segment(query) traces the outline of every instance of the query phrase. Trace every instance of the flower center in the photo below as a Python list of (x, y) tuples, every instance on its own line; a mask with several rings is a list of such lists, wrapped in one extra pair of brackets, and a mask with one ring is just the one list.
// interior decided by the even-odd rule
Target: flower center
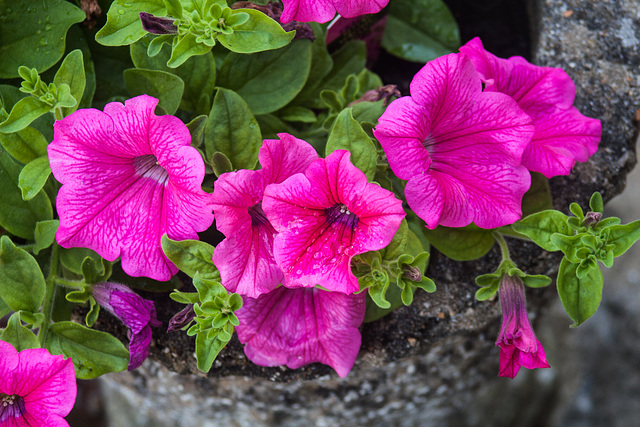
[(149, 178), (154, 180), (162, 185), (166, 184), (168, 180), (168, 172), (160, 165), (155, 156), (151, 154), (145, 155), (134, 157), (133, 163), (136, 174), (144, 178)]
[(353, 213), (349, 211), (345, 204), (337, 204), (333, 206), (325, 209), (325, 213), (327, 217), (327, 221), (331, 224), (337, 223), (342, 224), (352, 229), (356, 228), (359, 222), (358, 217)]
[(436, 143), (436, 141), (433, 135), (429, 134), (423, 141), (423, 146), (427, 149)]
[(8, 420), (12, 418), (18, 418), (24, 415), (26, 411), (25, 407), (24, 400), (21, 396), (15, 395), (7, 395), (0, 392), (0, 423)]
[(261, 206), (263, 202), (258, 202), (257, 204), (249, 208), (249, 214), (251, 218), (252, 222), (252, 226), (259, 226), (267, 224), (270, 225), (270, 223), (267, 218), (265, 213)]

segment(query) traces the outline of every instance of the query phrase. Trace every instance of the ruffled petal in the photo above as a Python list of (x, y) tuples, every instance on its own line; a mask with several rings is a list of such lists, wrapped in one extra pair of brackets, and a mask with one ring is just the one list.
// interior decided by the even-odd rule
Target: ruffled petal
[(363, 320), (366, 307), (364, 294), (350, 295), (313, 289), (289, 289), (281, 287), (256, 299), (245, 298), (243, 307), (237, 313), (241, 325), (236, 328), (240, 341), (245, 344), (245, 353), (252, 362), (264, 366), (273, 366), (286, 365), (293, 369), (315, 362), (320, 362), (332, 366), (341, 377), (345, 377), (352, 367), (360, 348), (361, 338), (358, 328)]
[(240, 232), (246, 233), (250, 227), (251, 223), (251, 218), (249, 214), (249, 209), (261, 201), (266, 183), (263, 176), (257, 171), (249, 170), (240, 170), (236, 172), (230, 172), (222, 174), (215, 182), (212, 197), (214, 213), (216, 218), (216, 228), (228, 237), (235, 233)]
[(377, 13), (381, 10), (388, 4), (389, 0), (333, 0), (334, 6), (339, 14), (343, 17), (348, 18), (353, 18), (361, 15)]
[(322, 23), (327, 22), (335, 16), (336, 10), (333, 4), (332, 0), (283, 0), (284, 10), (280, 18), (281, 23), (285, 24), (294, 20), (301, 22), (317, 22)]
[(259, 161), (263, 169), (259, 170), (267, 184), (276, 183), (281, 183), (287, 178), (297, 173), (303, 173), (312, 162), (318, 159), (317, 153), (313, 147), (305, 141), (286, 133), (278, 133), (279, 140), (264, 140), (259, 153)]

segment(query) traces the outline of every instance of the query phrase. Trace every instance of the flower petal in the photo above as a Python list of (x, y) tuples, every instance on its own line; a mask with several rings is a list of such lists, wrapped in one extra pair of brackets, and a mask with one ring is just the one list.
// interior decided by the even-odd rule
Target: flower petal
[(348, 18), (353, 18), (361, 15), (377, 13), (381, 10), (388, 4), (389, 0), (333, 0), (334, 6), (339, 14), (343, 17)]
[(333, 4), (332, 0), (283, 0), (284, 10), (280, 18), (281, 23), (285, 24), (294, 20), (302, 22), (316, 22), (323, 23), (329, 21), (334, 17), (336, 10)]
[(230, 172), (220, 175), (214, 185), (214, 191), (212, 195), (213, 207), (216, 220), (216, 228), (228, 237), (239, 231), (246, 232), (251, 225), (251, 219), (248, 210), (261, 201), (266, 184), (264, 178), (258, 171), (246, 170), (240, 170), (236, 172)]
[(311, 163), (318, 158), (317, 152), (310, 144), (287, 133), (278, 133), (279, 140), (264, 140), (259, 153), (259, 161), (262, 167), (260, 171), (264, 178), (267, 184), (274, 183), (279, 183), (283, 181), (287, 178), (297, 173), (303, 173)]
[(133, 333), (129, 344), (130, 360), (128, 366), (129, 371), (136, 369), (140, 366), (148, 356), (149, 352), (149, 347), (151, 343), (152, 335), (151, 327), (147, 325), (138, 333)]
[(256, 299), (245, 298), (243, 307), (236, 312), (241, 324), (236, 328), (240, 341), (245, 344), (245, 355), (255, 363), (264, 366), (286, 365), (293, 369), (315, 362), (320, 362), (332, 366), (341, 377), (345, 377), (352, 367), (360, 348), (361, 338), (358, 328), (363, 321), (366, 306), (364, 294), (350, 295), (313, 289), (289, 289), (281, 287)]

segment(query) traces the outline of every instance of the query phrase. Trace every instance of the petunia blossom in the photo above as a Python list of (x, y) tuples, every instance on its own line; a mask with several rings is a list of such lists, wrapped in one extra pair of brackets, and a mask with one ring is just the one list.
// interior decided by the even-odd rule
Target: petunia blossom
[(262, 210), (262, 202), (264, 191), (267, 185), (281, 182), (293, 174), (303, 172), (313, 160), (319, 158), (311, 145), (304, 141), (284, 133), (278, 135), (280, 140), (264, 140), (259, 153), (259, 159), (262, 169), (256, 171), (242, 170), (223, 174), (217, 179), (212, 197), (217, 229), (227, 236), (215, 249), (213, 261), (219, 270), (222, 284), (227, 290), (251, 297), (257, 298), (260, 294), (274, 290), (282, 281), (285, 276), (273, 257), (273, 240), (276, 232)]
[(531, 117), (535, 130), (535, 134), (523, 154), (522, 162), (529, 170), (542, 173), (548, 178), (558, 175), (568, 175), (576, 162), (584, 162), (596, 152), (601, 136), (601, 124), (599, 120), (583, 116), (573, 105), (575, 94), (575, 86), (569, 76), (561, 69), (533, 65), (521, 57), (499, 58), (485, 50), (480, 38), (474, 38), (459, 49), (470, 58), (486, 85), (485, 90), (504, 93), (514, 98), (522, 109)]
[(64, 359), (62, 355), (51, 355), (45, 348), (26, 349), (19, 352), (9, 343), (0, 340), (0, 426), (27, 427), (31, 426), (64, 427), (70, 426), (63, 418), (68, 415), (74, 406), (77, 392), (77, 388), (74, 367), (71, 359)]
[(304, 22), (314, 22), (325, 23), (332, 19), (337, 13), (346, 18), (352, 18), (360, 15), (376, 13), (384, 8), (388, 4), (389, 0), (282, 0), (284, 6), (284, 10), (280, 19), (282, 23), (287, 23), (293, 20)]
[(545, 352), (541, 344), (537, 339), (527, 316), (524, 286), (521, 280), (516, 276), (512, 277), (505, 274), (501, 280), (499, 291), (499, 296), (502, 308), (503, 316), (502, 327), (496, 345), (500, 347), (499, 376), (515, 378), (520, 368), (524, 367), (529, 369), (550, 367), (546, 360)]
[(380, 119), (374, 133), (386, 153), (391, 169), (400, 178), (406, 181), (405, 196), (410, 207), (432, 229), (439, 225), (461, 227), (474, 223), (482, 228), (494, 228), (512, 223), (521, 218), (521, 199), (530, 186), (530, 174), (521, 164), (521, 157), (533, 134), (531, 120), (509, 96), (494, 92), (482, 92), (482, 80), (465, 54), (450, 54), (427, 63), (414, 77), (410, 86), (411, 95), (393, 101)]
[(365, 174), (350, 162), (350, 152), (343, 150), (336, 150), (324, 159), (315, 160), (304, 172), (292, 176), (280, 184), (269, 185), (264, 192), (263, 210), (277, 233), (274, 242), (274, 257), (285, 274), (284, 287), (312, 287), (321, 283), (327, 290), (351, 293), (359, 290), (358, 282), (351, 270), (351, 260), (355, 255), (384, 248), (392, 239), (405, 215), (401, 202), (389, 191), (367, 181)]
[(142, 298), (125, 285), (104, 282), (92, 285), (92, 294), (98, 304), (115, 316), (128, 328), (130, 341), (129, 345), (130, 359), (127, 370), (133, 370), (139, 367), (148, 356), (152, 335), (151, 326), (159, 327), (163, 324), (157, 320), (155, 307), (153, 302)]
[(197, 232), (206, 230), (213, 223), (213, 218), (210, 196), (200, 188), (204, 175), (204, 162), (196, 149), (190, 146), (191, 138), (188, 129), (178, 118), (171, 116), (156, 116), (153, 112), (159, 100), (145, 94), (128, 100), (124, 104), (113, 102), (106, 105), (103, 112), (95, 109), (81, 109), (54, 124), (54, 139), (48, 147), (50, 166), (55, 177), (62, 185), (57, 197), (57, 208), (61, 221), (55, 238), (64, 247), (86, 247), (94, 250), (107, 260), (113, 261), (120, 257), (124, 271), (131, 276), (147, 276), (157, 280), (168, 280), (178, 270), (164, 254), (160, 245), (160, 239), (165, 232), (173, 240), (198, 239)]
[(365, 293), (347, 295), (337, 292), (330, 292), (315, 288), (289, 289), (282, 286), (270, 292), (262, 295), (256, 299), (245, 297), (243, 307), (236, 312), (240, 323), (236, 329), (240, 342), (246, 345), (244, 349), (246, 355), (252, 362), (262, 366), (275, 366), (286, 365), (293, 370), (310, 363), (319, 362), (329, 365), (342, 377), (346, 376), (353, 366), (361, 345), (361, 335), (358, 328), (363, 323), (366, 307)]

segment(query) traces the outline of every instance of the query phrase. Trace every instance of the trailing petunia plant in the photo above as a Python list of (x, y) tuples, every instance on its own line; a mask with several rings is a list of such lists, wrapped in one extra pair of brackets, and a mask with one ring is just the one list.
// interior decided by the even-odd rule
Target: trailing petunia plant
[[(266, 1), (187, 0), (103, 1), (104, 14), (87, 16), (72, 1), (44, 0), (27, 7), (20, 4), (0, 21), (0, 195), (0, 317), (10, 315), (1, 337), (0, 350), (17, 360), (16, 351), (40, 351), (71, 358), (79, 379), (141, 366), (160, 327), (194, 336), (198, 369), (207, 372), (236, 332), (248, 359), (259, 365), (296, 368), (317, 361), (331, 366), (342, 378), (350, 372), (361, 346), (360, 326), (413, 301), (416, 292), (437, 292), (437, 283), (425, 276), (432, 246), (456, 261), (482, 258), (497, 241), (504, 256), (498, 270), (476, 277), (478, 301), (499, 295), (504, 317), (497, 344), (500, 348), (499, 375), (514, 377), (520, 368), (548, 367), (543, 349), (527, 318), (525, 288), (550, 285), (551, 278), (523, 273), (509, 256), (507, 239), (532, 241), (545, 250), (563, 252), (557, 280), (559, 297), (576, 327), (593, 315), (601, 299), (603, 283), (600, 264), (608, 267), (640, 237), (640, 220), (622, 226), (617, 218), (602, 218), (602, 196), (594, 193), (587, 214), (574, 202), (571, 217), (551, 209), (548, 177), (570, 174), (575, 162), (585, 162), (596, 152), (601, 136), (601, 121), (583, 116), (574, 105), (575, 85), (562, 69), (536, 66), (517, 56), (505, 60), (487, 52), (478, 37), (461, 46), (456, 22), (441, 0), (391, 1), (298, 0)], [(380, 48), (409, 61), (425, 63), (404, 94), (367, 68)], [(0, 420), (32, 413), (26, 396), (8, 386), (0, 395), (13, 409), (0, 413)], [(99, 328), (101, 316), (116, 316), (129, 331), (125, 342)], [(147, 292), (165, 292), (184, 307), (171, 318), (158, 319), (158, 306), (169, 298)], [(364, 14), (371, 31), (360, 35), (353, 25)], [(42, 37), (21, 37), (27, 30)]]

